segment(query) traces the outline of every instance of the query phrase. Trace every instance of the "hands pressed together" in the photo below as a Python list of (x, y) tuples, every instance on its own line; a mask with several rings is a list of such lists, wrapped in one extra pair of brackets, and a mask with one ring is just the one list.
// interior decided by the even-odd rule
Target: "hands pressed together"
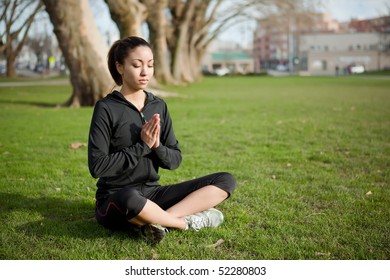
[(160, 144), (160, 115), (158, 114), (154, 114), (150, 120), (142, 126), (141, 134), (141, 138), (149, 148), (154, 149), (156, 149)]

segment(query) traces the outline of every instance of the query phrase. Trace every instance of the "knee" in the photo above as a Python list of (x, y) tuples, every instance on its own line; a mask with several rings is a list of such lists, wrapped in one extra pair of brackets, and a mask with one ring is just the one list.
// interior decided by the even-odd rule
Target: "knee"
[(219, 175), (219, 182), (215, 184), (218, 185), (225, 190), (228, 194), (229, 197), (233, 192), (235, 189), (237, 185), (237, 182), (235, 178), (231, 173), (225, 172), (221, 172)]

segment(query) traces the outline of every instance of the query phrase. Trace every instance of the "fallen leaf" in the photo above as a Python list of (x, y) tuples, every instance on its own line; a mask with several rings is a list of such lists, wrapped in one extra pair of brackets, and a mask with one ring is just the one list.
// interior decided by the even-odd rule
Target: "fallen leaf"
[(208, 248), (215, 248), (219, 246), (223, 243), (224, 243), (224, 240), (223, 239), (219, 239), (217, 242), (211, 245), (205, 246)]
[(75, 149), (77, 149), (81, 147), (88, 146), (84, 143), (74, 142), (76, 143), (71, 143), (70, 146), (70, 148)]
[(370, 191), (369, 191), (365, 194), (368, 196), (374, 194)]
[(318, 256), (329, 256), (332, 254), (328, 252), (329, 253), (316, 252), (315, 255)]
[(158, 260), (159, 256), (155, 251), (152, 251), (152, 260)]

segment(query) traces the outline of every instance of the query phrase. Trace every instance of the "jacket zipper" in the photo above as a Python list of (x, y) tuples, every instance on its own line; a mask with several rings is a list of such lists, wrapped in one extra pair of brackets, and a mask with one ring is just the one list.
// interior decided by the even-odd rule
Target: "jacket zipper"
[(144, 115), (142, 111), (139, 111), (141, 117), (142, 123), (143, 124), (147, 123), (146, 122), (145, 116)]
[[(151, 174), (151, 164), (152, 164), (150, 160), (146, 160), (147, 166), (147, 172), (148, 176), (146, 177), (150, 178)], [(147, 122), (144, 115), (142, 111), (139, 111), (139, 113), (141, 117), (142, 124), (145, 124)]]

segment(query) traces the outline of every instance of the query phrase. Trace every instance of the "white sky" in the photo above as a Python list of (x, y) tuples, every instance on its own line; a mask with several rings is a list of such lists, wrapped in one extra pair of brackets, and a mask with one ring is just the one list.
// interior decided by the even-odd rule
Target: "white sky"
[(324, 2), (325, 10), (331, 14), (334, 19), (341, 21), (347, 21), (353, 18), (363, 19), (376, 17), (390, 14), (390, 0), (327, 0), (322, 2)]

